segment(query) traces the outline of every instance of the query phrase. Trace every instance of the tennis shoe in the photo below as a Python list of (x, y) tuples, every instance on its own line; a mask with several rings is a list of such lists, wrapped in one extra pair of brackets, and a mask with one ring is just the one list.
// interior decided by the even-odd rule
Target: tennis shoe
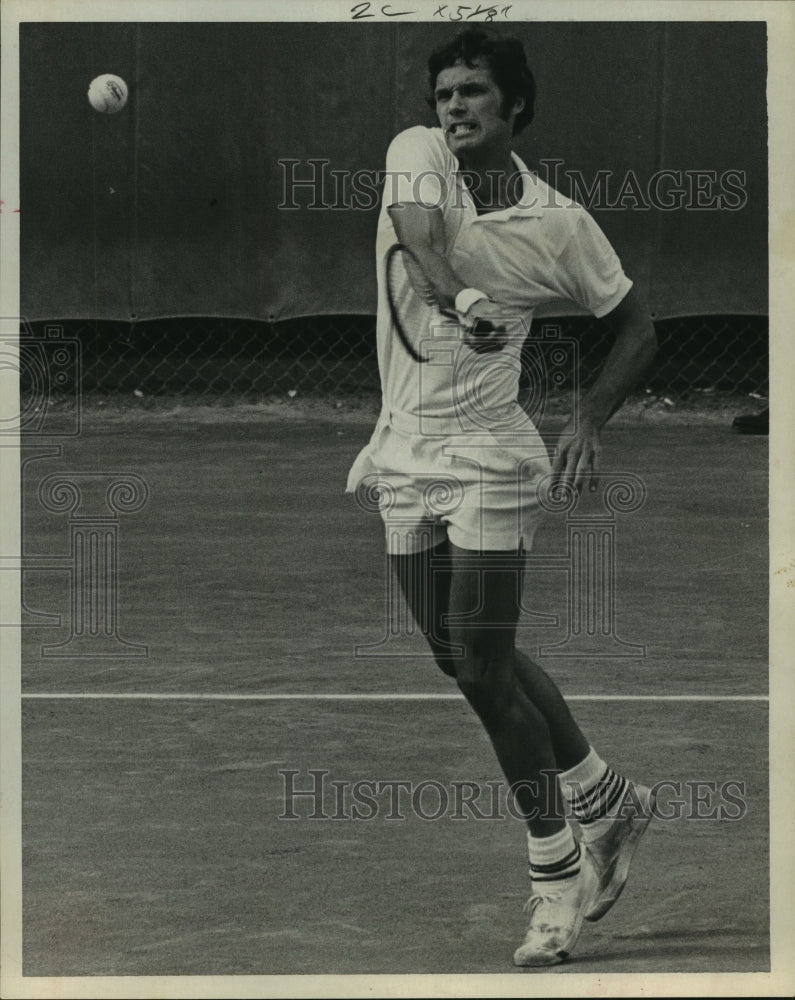
[(625, 794), (614, 818), (606, 831), (594, 839), (589, 839), (586, 831), (581, 842), (597, 874), (597, 887), (593, 902), (585, 915), (587, 920), (596, 921), (603, 917), (618, 899), (627, 881), (632, 860), (642, 835), (647, 829), (653, 815), (656, 796), (655, 792), (644, 786), (632, 784)]
[(545, 966), (558, 964), (568, 958), (579, 936), (584, 915), (593, 901), (598, 882), (597, 874), (587, 854), (583, 851), (578, 875), (570, 878), (546, 882), (536, 880), (533, 884), (533, 892), (524, 908), (531, 920), (523, 943), (516, 949), (513, 959), (516, 966)]

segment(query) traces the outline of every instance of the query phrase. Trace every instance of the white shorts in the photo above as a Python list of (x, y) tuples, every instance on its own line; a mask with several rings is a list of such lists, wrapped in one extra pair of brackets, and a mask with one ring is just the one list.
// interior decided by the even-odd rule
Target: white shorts
[(545, 515), (536, 495), (540, 483), (551, 471), (547, 450), (534, 425), (528, 420), (508, 431), (484, 431), (482, 426), (467, 431), (440, 419), (428, 431), (428, 418), (423, 418), (422, 434), (415, 418), (390, 413), (381, 418), (368, 446), (359, 454), (351, 470), (347, 488), (365, 511), (379, 511), (385, 524), (387, 552), (401, 556), (431, 548), (448, 538), (455, 546), (472, 551), (517, 551), (521, 545), (528, 552), (536, 530)]

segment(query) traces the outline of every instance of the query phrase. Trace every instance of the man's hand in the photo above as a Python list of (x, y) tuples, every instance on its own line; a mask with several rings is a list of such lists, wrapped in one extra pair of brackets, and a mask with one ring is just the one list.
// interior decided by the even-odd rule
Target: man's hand
[(647, 370), (655, 354), (657, 345), (655, 331), (647, 310), (639, 301), (634, 290), (630, 289), (624, 299), (604, 320), (614, 333), (615, 340), (599, 375), (580, 401), (578, 423), (570, 420), (563, 432), (559, 453), (553, 463), (554, 482), (572, 484), (579, 492), (587, 479), (591, 492), (597, 489), (597, 475), (601, 458), (600, 429), (621, 405), (630, 390)]
[(579, 494), (587, 480), (591, 492), (597, 489), (597, 476), (601, 460), (600, 430), (596, 423), (586, 418), (576, 423), (570, 420), (562, 432), (561, 440), (566, 442), (561, 444), (553, 463), (553, 487), (558, 484), (572, 485)]
[(505, 321), (505, 309), (498, 304), (486, 299), (482, 299), (475, 302), (470, 308), (463, 319), (466, 329), (464, 341), (467, 346), (477, 353), (487, 353), (501, 350), (507, 342), (507, 329)]

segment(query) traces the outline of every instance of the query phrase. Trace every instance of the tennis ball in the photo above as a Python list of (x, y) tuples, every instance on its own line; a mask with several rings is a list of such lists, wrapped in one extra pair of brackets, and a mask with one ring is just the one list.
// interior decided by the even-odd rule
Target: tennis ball
[(101, 113), (114, 114), (120, 111), (125, 106), (128, 96), (128, 88), (123, 79), (113, 74), (103, 74), (92, 80), (88, 90), (88, 98), (92, 107)]

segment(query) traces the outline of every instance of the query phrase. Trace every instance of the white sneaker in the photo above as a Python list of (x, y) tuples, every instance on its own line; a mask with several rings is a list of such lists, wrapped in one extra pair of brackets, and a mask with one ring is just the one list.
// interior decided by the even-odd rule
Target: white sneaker
[(656, 796), (654, 792), (644, 786), (634, 784), (629, 786), (634, 794), (628, 792), (624, 795), (616, 817), (607, 830), (596, 839), (590, 840), (584, 834), (581, 844), (592, 862), (598, 878), (598, 883), (593, 903), (584, 916), (590, 921), (599, 920), (613, 905), (619, 897), (627, 880), (633, 856), (641, 838), (652, 818)]
[(536, 881), (533, 885), (533, 893), (524, 908), (530, 916), (530, 924), (524, 941), (515, 952), (513, 959), (516, 966), (544, 966), (557, 964), (567, 959), (579, 936), (584, 914), (592, 904), (598, 883), (598, 876), (587, 853), (582, 852), (579, 874), (571, 878), (546, 882)]

